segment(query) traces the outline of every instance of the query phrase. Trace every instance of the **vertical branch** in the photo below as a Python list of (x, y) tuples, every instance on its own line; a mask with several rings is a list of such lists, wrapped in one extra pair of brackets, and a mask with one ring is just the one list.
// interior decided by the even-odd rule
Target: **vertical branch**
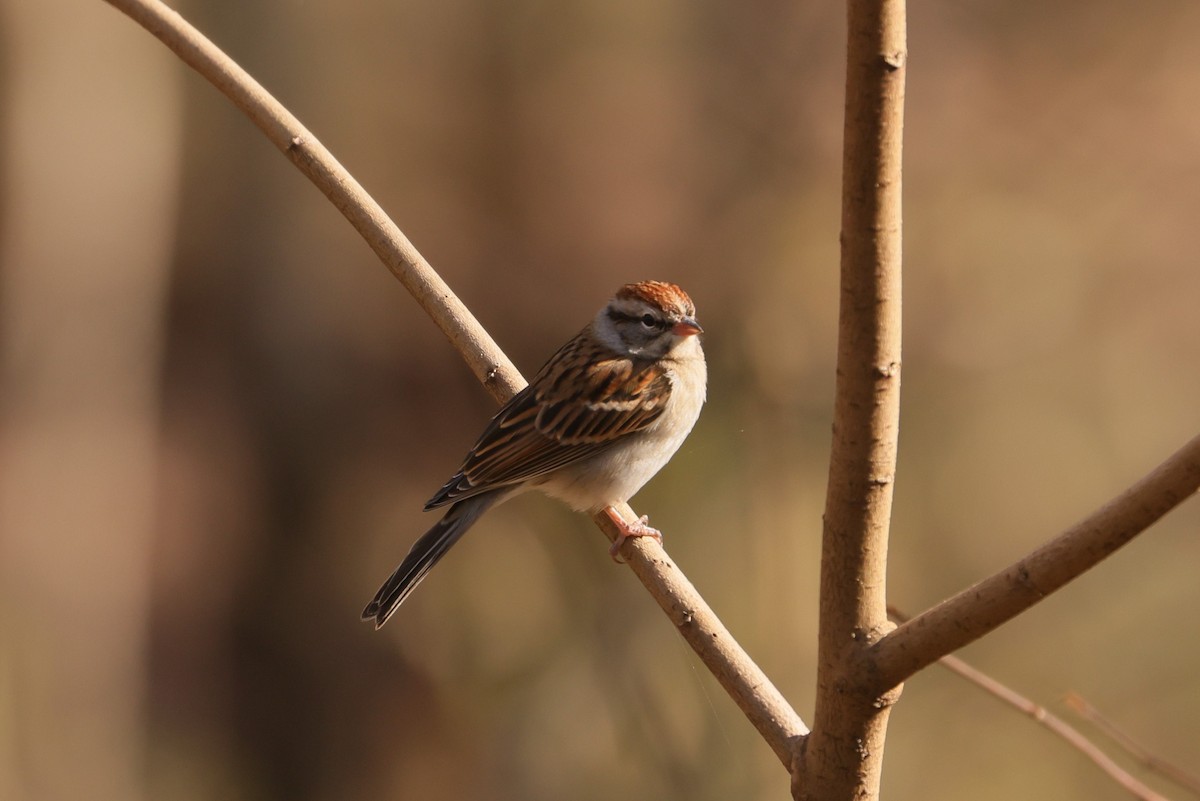
[(885, 595), (886, 556), (898, 433), (901, 327), (901, 153), (906, 47), (905, 0), (849, 0), (846, 97), (844, 139), (839, 336), (832, 451), (824, 523), (821, 572), (818, 682), (813, 731), (796, 761), (792, 790), (797, 798), (877, 798), (888, 709), (896, 694), (874, 697), (867, 647), (888, 630)]

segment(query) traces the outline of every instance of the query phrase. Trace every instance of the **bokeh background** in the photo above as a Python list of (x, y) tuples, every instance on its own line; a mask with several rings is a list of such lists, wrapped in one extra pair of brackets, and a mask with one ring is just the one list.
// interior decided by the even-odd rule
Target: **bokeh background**
[[(101, 2), (0, 1), (0, 799), (750, 799), (787, 797), (787, 776), (587, 520), (541, 498), (522, 498), (488, 516), (381, 633), (357, 621), (359, 610), (430, 519), (420, 506), (454, 469), (493, 407), (453, 351), (339, 215), (228, 103), (134, 24)], [(710, 402), (690, 442), (633, 504), (666, 532), (669, 551), (805, 718), (811, 718), (820, 529), (833, 387), (844, 22), (840, 3), (781, 3), (189, 0), (179, 8), (290, 107), (364, 183), (528, 374), (623, 282), (652, 277), (683, 283), (698, 304), (711, 366)], [(1189, 0), (994, 3), (935, 0), (911, 5), (906, 150), (904, 409), (890, 575), (892, 601), (916, 612), (1018, 557), (1126, 486), (1196, 433), (1200, 419), (1200, 214), (1200, 6)], [(969, 660), (1058, 711), (1065, 691), (1078, 690), (1167, 759), (1200, 763), (1200, 505), (1192, 501), (1093, 573), (963, 653)], [(1062, 743), (953, 676), (933, 668), (911, 680), (892, 719), (883, 786), (891, 799), (1123, 799), (1123, 792)]]

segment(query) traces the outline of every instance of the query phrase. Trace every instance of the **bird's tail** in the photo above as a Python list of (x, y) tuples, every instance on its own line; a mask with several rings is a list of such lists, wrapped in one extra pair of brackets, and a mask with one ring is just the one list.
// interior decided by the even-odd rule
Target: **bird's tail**
[(362, 612), (362, 621), (374, 620), (377, 629), (383, 626), (400, 605), (425, 577), (429, 571), (449, 550), (477, 520), (484, 512), (500, 499), (493, 494), (473, 497), (454, 504), (436, 524), (416, 541), (400, 565), (384, 583), (373, 599)]

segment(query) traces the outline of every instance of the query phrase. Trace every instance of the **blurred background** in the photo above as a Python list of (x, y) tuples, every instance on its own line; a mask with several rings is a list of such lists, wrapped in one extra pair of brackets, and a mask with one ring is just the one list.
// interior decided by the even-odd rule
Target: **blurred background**
[[(420, 506), (454, 469), (494, 408), (455, 353), (335, 210), (230, 104), (133, 23), (102, 2), (0, 2), (0, 799), (784, 799), (787, 775), (587, 519), (543, 498), (522, 498), (489, 515), (380, 633), (357, 614), (431, 518)], [(263, 0), (188, 3), (177, 6), (303, 120), (380, 201), (528, 376), (625, 281), (654, 278), (682, 283), (697, 303), (711, 368), (710, 403), (683, 451), (632, 503), (664, 531), (672, 555), (805, 719), (811, 721), (820, 529), (833, 390), (844, 25), (842, 4)], [(1197, 432), (1200, 415), (1200, 274), (1195, 253), (1200, 193), (1200, 6), (1187, 0), (989, 3), (930, 1), (911, 6), (906, 145), (904, 410), (890, 572), (891, 600), (915, 613), (1027, 552), (1138, 478)], [(1075, 689), (1169, 760), (1200, 762), (1200, 637), (1197, 629), (1200, 505), (1193, 500), (1073, 586), (964, 652), (966, 659), (1065, 715), (1060, 697)], [(913, 678), (892, 718), (883, 786), (891, 799), (1124, 798), (1123, 792), (1063, 743), (936, 667)]]

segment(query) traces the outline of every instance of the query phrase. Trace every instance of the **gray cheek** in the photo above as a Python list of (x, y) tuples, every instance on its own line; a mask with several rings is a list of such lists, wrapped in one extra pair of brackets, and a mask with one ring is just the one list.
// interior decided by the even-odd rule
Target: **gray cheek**
[(659, 358), (667, 351), (663, 342), (653, 334), (640, 329), (628, 332), (626, 339), (630, 355), (646, 358)]
[(649, 332), (643, 334), (640, 342), (642, 354), (648, 358), (660, 358), (666, 355), (672, 348), (674, 344), (672, 335), (668, 332), (657, 333)]

